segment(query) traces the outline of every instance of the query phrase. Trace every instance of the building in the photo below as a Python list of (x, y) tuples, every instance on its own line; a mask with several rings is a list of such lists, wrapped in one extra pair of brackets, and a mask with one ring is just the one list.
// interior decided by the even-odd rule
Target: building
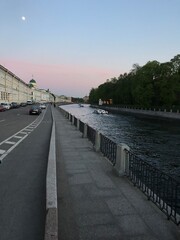
[(27, 100), (31, 100), (34, 102), (54, 102), (54, 94), (52, 94), (49, 90), (39, 89), (37, 88), (37, 84), (35, 80), (33, 79), (30, 80), (29, 84), (25, 83), (25, 82), (10, 71), (1, 65), (0, 66), (0, 102), (15, 102), (19, 103), (23, 102), (27, 102)]
[(89, 96), (84, 96), (83, 99), (84, 103), (88, 103), (89, 99)]
[(3, 102), (23, 102), (27, 101), (30, 95), (30, 90), (29, 85), (25, 83), (25, 82), (10, 71), (1, 65), (0, 66), (0, 101)]

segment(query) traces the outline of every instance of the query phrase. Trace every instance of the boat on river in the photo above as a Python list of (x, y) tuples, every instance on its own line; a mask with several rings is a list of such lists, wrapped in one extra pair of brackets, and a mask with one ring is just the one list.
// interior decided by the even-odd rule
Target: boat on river
[(95, 109), (93, 113), (100, 114), (108, 114), (108, 111), (101, 109)]

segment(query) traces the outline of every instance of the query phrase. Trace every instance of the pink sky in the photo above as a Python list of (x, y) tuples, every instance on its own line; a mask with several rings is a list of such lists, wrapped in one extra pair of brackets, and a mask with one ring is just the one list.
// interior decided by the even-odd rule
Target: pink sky
[(145, 64), (149, 61), (156, 60), (160, 62), (166, 62), (175, 56), (180, 52), (180, 33), (179, 28), (180, 16), (179, 12), (180, 4), (179, 0), (168, 1), (160, 0), (156, 0), (146, 1), (142, 0), (136, 1), (125, 1), (115, 0), (111, 1), (83, 0), (76, 1), (72, 0), (64, 1), (57, 0), (49, 1), (39, 1), (35, 0), (27, 1), (15, 1), (1, 0), (1, 16), (0, 27), (1, 31), (0, 58), (0, 63), (27, 83), (33, 76), (36, 81), (39, 88), (48, 89), (54, 94), (78, 97), (82, 97), (89, 93), (92, 88), (96, 88), (107, 80), (129, 71), (132, 69), (133, 64), (137, 63), (141, 66)]
[(1, 64), (20, 78), (25, 82), (28, 83), (32, 78), (36, 80), (38, 88), (48, 89), (52, 92), (58, 95), (62, 95), (78, 97), (82, 97), (89, 94), (91, 88), (94, 88), (105, 82), (106, 80), (119, 75), (117, 71), (115, 76), (115, 70), (109, 69), (96, 68), (95, 66), (83, 66), (72, 64), (74, 65), (64, 65), (62, 64), (56, 65), (33, 63), (24, 61), (3, 59)]

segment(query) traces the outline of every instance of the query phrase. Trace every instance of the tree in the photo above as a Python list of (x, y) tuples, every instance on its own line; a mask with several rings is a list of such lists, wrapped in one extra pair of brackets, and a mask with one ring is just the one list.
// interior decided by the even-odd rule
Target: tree
[(140, 65), (138, 63), (134, 63), (136, 64), (133, 64), (133, 68), (131, 69), (130, 73), (134, 75), (141, 69)]
[(149, 107), (159, 105), (168, 105), (168, 106), (180, 104), (180, 53), (168, 62), (160, 63), (156, 60), (147, 62), (145, 65), (140, 67), (137, 63), (133, 65), (133, 69), (128, 73), (120, 74), (118, 78), (114, 77), (102, 84), (96, 89), (91, 89), (90, 96), (91, 102), (98, 102), (99, 98), (103, 100), (112, 99), (114, 104), (137, 104), (145, 107)]
[(172, 68), (172, 73), (174, 74), (178, 73), (176, 74), (180, 74), (180, 54), (176, 55), (172, 60), (171, 58)]
[(92, 88), (89, 94), (89, 102), (92, 104), (97, 104), (99, 99), (97, 95), (97, 89), (93, 88)]

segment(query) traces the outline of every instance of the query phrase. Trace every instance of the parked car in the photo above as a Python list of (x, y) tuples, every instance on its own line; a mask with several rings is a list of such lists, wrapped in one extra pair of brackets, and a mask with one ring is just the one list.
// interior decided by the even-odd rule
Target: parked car
[(33, 101), (31, 100), (27, 100), (27, 105), (32, 105), (33, 103)]
[(27, 103), (23, 102), (19, 104), (21, 105), (20, 106), (24, 107), (27, 106)]
[(1, 105), (7, 110), (8, 110), (12, 107), (11, 106), (9, 103), (5, 102), (1, 103)]
[(39, 115), (42, 111), (40, 107), (36, 105), (34, 105), (30, 108), (29, 113), (31, 115)]
[(16, 102), (12, 102), (11, 104), (11, 108), (19, 108), (21, 106)]
[(38, 106), (42, 109), (46, 109), (46, 105), (45, 104), (41, 104)]
[(0, 105), (0, 112), (4, 112), (6, 109), (3, 105)]

